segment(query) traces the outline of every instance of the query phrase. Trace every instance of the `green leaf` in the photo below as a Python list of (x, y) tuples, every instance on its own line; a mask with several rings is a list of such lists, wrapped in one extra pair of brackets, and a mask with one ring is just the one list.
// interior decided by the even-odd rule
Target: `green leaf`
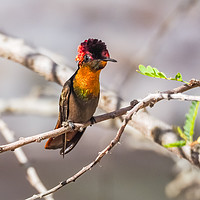
[(181, 140), (173, 143), (162, 145), (167, 148), (177, 147), (181, 147), (186, 145), (186, 141), (185, 140)]
[(180, 137), (186, 141), (188, 140), (187, 136), (186, 136), (180, 126), (176, 127), (177, 132), (179, 133)]
[(143, 65), (139, 65), (139, 70), (135, 70), (139, 73), (146, 76), (157, 78), (165, 79), (169, 80), (173, 80), (183, 82), (187, 84), (189, 83), (185, 81), (183, 81), (181, 73), (177, 73), (175, 77), (176, 78), (169, 77), (171, 78), (166, 77), (166, 76), (162, 71), (161, 73), (158, 69), (154, 68), (149, 65), (146, 67)]
[(158, 74), (160, 77), (161, 78), (167, 79), (166, 75), (162, 72), (159, 72)]
[(146, 71), (146, 67), (142, 65), (139, 65), (139, 69), (142, 74), (144, 74)]
[(153, 73), (156, 78), (157, 78), (161, 77), (158, 75), (159, 71), (155, 68), (153, 68), (154, 73)]
[(158, 69), (154, 68), (153, 69), (154, 73), (158, 74), (159, 73)]
[(189, 107), (189, 111), (186, 115), (186, 118), (184, 128), (183, 126), (185, 136), (187, 137), (187, 141), (192, 142), (193, 142), (194, 127), (195, 125), (196, 118), (198, 111), (199, 106), (199, 102), (195, 101), (194, 100), (191, 104), (190, 109)]
[(153, 75), (147, 72), (146, 72), (143, 74), (150, 77), (155, 77)]
[(177, 73), (175, 77), (175, 79), (179, 81), (183, 81), (182, 76), (180, 73)]
[(146, 71), (151, 74), (155, 73), (154, 72), (153, 68), (149, 65), (146, 67)]

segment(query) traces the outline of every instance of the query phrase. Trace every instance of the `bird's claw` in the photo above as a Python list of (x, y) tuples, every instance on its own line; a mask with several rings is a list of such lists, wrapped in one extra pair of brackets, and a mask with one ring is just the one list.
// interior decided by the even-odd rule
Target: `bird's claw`
[(71, 129), (75, 129), (75, 126), (73, 122), (69, 120), (62, 122), (62, 126), (65, 127), (69, 126)]
[(68, 121), (68, 123), (71, 129), (75, 129), (75, 126), (73, 122), (72, 121)]
[(96, 121), (94, 117), (91, 117), (90, 121), (91, 123), (90, 127), (91, 126), (96, 123)]

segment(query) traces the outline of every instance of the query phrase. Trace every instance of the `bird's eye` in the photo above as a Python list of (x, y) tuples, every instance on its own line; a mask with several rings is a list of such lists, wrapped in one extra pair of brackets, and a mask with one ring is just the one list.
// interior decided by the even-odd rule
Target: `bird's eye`
[(84, 56), (84, 61), (87, 62), (91, 60), (91, 56), (87, 54)]

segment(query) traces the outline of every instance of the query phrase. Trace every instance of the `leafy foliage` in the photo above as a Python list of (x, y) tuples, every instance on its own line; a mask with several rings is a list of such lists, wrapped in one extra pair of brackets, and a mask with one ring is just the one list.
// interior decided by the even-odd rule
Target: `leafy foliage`
[(185, 136), (187, 137), (188, 141), (193, 142), (193, 140), (194, 128), (197, 115), (199, 106), (199, 102), (193, 101), (191, 105), (188, 113), (186, 114), (186, 118), (184, 128), (183, 126)]
[(186, 118), (185, 123), (183, 129), (183, 130), (179, 127), (177, 127), (177, 132), (178, 132), (180, 136), (183, 140), (168, 144), (162, 145), (167, 148), (176, 147), (180, 147), (184, 146), (188, 141), (191, 144), (193, 142), (194, 128), (197, 115), (199, 106), (199, 102), (195, 101), (193, 101), (190, 106), (189, 111), (186, 115)]
[(186, 141), (188, 141), (188, 138), (183, 131), (179, 125), (177, 128), (176, 126), (176, 130), (180, 137)]
[(164, 73), (159, 71), (158, 69), (154, 68), (149, 65), (146, 67), (142, 65), (139, 65), (139, 70), (135, 70), (139, 73), (143, 75), (151, 77), (164, 79), (169, 80), (173, 80), (181, 82), (187, 83), (189, 82), (183, 81), (181, 73), (177, 73), (175, 77), (174, 78), (170, 77), (168, 78)]
[[(187, 143), (191, 144), (193, 142), (194, 128), (197, 115), (199, 106), (199, 102), (195, 101), (193, 101), (189, 109), (189, 111), (186, 115), (186, 118), (184, 126), (182, 131), (181, 127), (177, 127), (177, 131), (179, 135), (183, 140), (178, 141), (174, 143), (166, 144), (162, 145), (167, 148), (174, 147), (181, 147), (185, 145)], [(163, 79), (169, 80), (173, 80), (181, 82), (188, 84), (188, 82), (184, 81), (182, 77), (181, 73), (177, 73), (175, 77), (174, 78), (170, 77), (168, 77), (162, 72), (161, 72), (157, 69), (149, 65), (146, 67), (143, 65), (139, 65), (139, 70), (135, 70), (139, 73), (146, 76)], [(196, 142), (200, 143), (200, 136)]]

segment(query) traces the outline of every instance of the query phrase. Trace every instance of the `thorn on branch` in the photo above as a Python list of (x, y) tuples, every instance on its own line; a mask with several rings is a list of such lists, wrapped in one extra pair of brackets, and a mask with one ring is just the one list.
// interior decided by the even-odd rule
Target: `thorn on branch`
[(149, 107), (152, 108), (155, 104), (156, 100), (155, 99), (151, 99), (153, 100), (149, 102)]
[(67, 184), (66, 180), (64, 181), (63, 181), (59, 184), (62, 186), (66, 185)]
[(91, 124), (90, 126), (91, 126), (96, 123), (96, 121), (94, 117), (92, 116), (90, 120)]
[(36, 140), (36, 142), (40, 143), (43, 139), (44, 141), (44, 138), (42, 137), (38, 137)]
[(190, 86), (192, 86), (198, 84), (198, 81), (197, 80), (193, 78), (193, 80), (192, 78), (188, 84)]
[[(111, 144), (111, 148), (112, 147), (115, 145), (115, 141), (113, 139), (110, 144)], [(107, 154), (109, 150), (105, 153)]]
[(136, 100), (131, 101), (130, 104), (132, 107), (133, 107), (139, 103), (139, 101), (135, 99)]
[(168, 100), (171, 100), (172, 99), (171, 94), (168, 94), (167, 97)]

